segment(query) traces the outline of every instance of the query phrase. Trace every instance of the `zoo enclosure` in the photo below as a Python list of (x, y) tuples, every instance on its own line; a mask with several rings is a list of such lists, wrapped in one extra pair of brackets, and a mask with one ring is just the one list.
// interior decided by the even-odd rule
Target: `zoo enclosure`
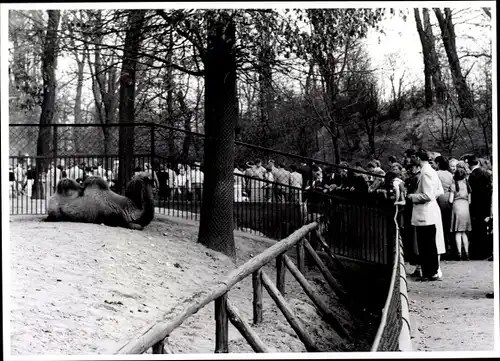
[[(305, 272), (305, 250), (310, 254), (329, 285), (340, 301), (349, 308), (353, 306), (349, 296), (333, 276), (306, 238), (312, 232), (318, 233), (318, 222), (313, 222), (303, 226), (286, 238), (272, 246), (234, 270), (212, 288), (208, 290), (202, 290), (194, 295), (189, 305), (180, 312), (179, 308), (183, 307), (183, 302), (166, 314), (162, 320), (143, 329), (138, 337), (118, 349), (117, 354), (141, 354), (152, 348), (152, 354), (172, 353), (168, 346), (168, 336), (188, 318), (210, 303), (215, 301), (215, 353), (228, 353), (228, 320), (242, 334), (255, 352), (269, 352), (269, 350), (252, 328), (240, 315), (238, 309), (228, 300), (228, 292), (236, 285), (248, 276), (252, 275), (253, 285), (253, 324), (257, 325), (263, 321), (263, 288), (265, 288), (271, 297), (276, 303), (290, 325), (304, 345), (308, 352), (316, 352), (320, 350), (284, 298), (286, 267), (288, 269), (312, 301), (321, 315), (343, 339), (348, 340), (350, 336), (312, 286), (304, 276)], [(276, 259), (276, 284), (274, 284), (262, 268)], [(328, 257), (342, 271), (343, 265), (329, 250), (327, 246), (318, 234)], [(297, 253), (297, 267), (291, 260), (286, 252), (295, 246)]]
[[(315, 221), (321, 215), (328, 215), (329, 247), (337, 254), (376, 263), (389, 264), (391, 260), (391, 247), (387, 237), (390, 232), (391, 222), (386, 209), (373, 199), (310, 191), (289, 185), (279, 185), (267, 180), (258, 180), (259, 186), (274, 192), (271, 199), (252, 199), (249, 203), (235, 199), (234, 206), (235, 228), (251, 232), (258, 232), (274, 239), (281, 239), (302, 226), (306, 220)], [(50, 130), (48, 147), (49, 153), (45, 156), (29, 156), (37, 174), (43, 174), (43, 167), (51, 162), (57, 164), (73, 162), (91, 164), (96, 161), (109, 168), (115, 160), (124, 159), (118, 154), (119, 138), (119, 128), (134, 127), (133, 162), (140, 167), (149, 162), (159, 177), (165, 175), (159, 169), (173, 166), (178, 163), (194, 166), (194, 161), (200, 161), (203, 167), (204, 135), (162, 125), (149, 123), (99, 125), (95, 124), (58, 124), (42, 126)], [(157, 207), (156, 212), (185, 218), (198, 219), (202, 201), (201, 192), (174, 194), (169, 190), (160, 190), (155, 201)], [(263, 162), (270, 159), (290, 165), (303, 162), (309, 165), (311, 180), (313, 162), (324, 168), (345, 168), (324, 162), (240, 142), (235, 142), (236, 162), (240, 164), (245, 161), (260, 158)], [(18, 154), (36, 154), (36, 142), (40, 128), (40, 124), (10, 124), (10, 162), (12, 166), (20, 159)], [(44, 214), (48, 197), (37, 194), (25, 195), (11, 198), (11, 214)], [(255, 193), (262, 193), (263, 189), (255, 185), (255, 181), (242, 174), (235, 174), (235, 183), (250, 184), (249, 191), (251, 196)], [(54, 180), (46, 179), (43, 189), (47, 195), (58, 181), (53, 173)], [(307, 208), (296, 198), (308, 196)], [(359, 174), (370, 173), (352, 170)], [(279, 193), (282, 199), (276, 199)]]
[[(392, 253), (394, 229), (386, 208), (374, 200), (346, 197), (341, 194), (320, 194), (318, 204), (313, 204), (308, 211), (310, 220), (318, 220), (319, 216), (327, 217), (325, 229), (319, 234), (317, 222), (314, 228), (319, 242), (319, 249), (331, 249), (330, 256), (334, 254), (384, 265), (395, 265), (399, 259), (399, 253)], [(104, 164), (110, 164), (116, 159), (122, 159), (118, 154), (118, 125), (58, 125), (48, 125), (51, 130), (50, 156), (29, 156), (36, 169), (41, 158), (43, 164), (50, 162), (73, 161), (90, 163), (97, 158)], [(142, 166), (146, 162), (157, 165), (178, 162), (189, 164), (196, 160), (203, 161), (203, 141), (204, 135), (155, 124), (132, 124), (136, 128), (133, 160)], [(262, 231), (272, 238), (279, 239), (283, 233), (287, 235), (303, 226), (303, 212), (296, 202), (235, 202), (235, 218), (239, 227), (245, 230)], [(389, 307), (385, 308), (378, 344), (374, 346), (374, 350), (396, 349), (396, 336), (401, 328), (401, 300), (396, 299), (400, 289), (399, 270), (393, 273), (388, 300)], [(10, 124), (10, 161), (12, 166), (20, 159), (19, 154), (35, 154), (39, 124)], [(263, 160), (272, 158), (289, 164), (303, 161), (310, 165), (314, 163), (324, 167), (341, 167), (316, 160), (243, 143), (236, 142), (237, 160), (261, 158)], [(197, 218), (202, 199), (194, 201), (186, 200), (175, 201), (164, 196), (157, 199), (157, 211), (187, 218)], [(12, 199), (10, 214), (45, 214), (45, 205), (35, 198), (30, 200)], [(217, 305), (220, 312), (229, 312), (233, 321), (238, 322), (237, 312), (229, 305), (226, 298), (218, 298)], [(179, 140), (185, 141), (187, 132), (191, 137), (192, 146), (179, 150)], [(229, 290), (225, 284), (217, 288), (219, 293), (211, 296), (213, 300), (222, 295), (221, 290)], [(283, 229), (273, 220), (286, 218), (288, 223)], [(155, 342), (156, 353), (161, 351), (162, 338)], [(288, 193), (305, 191), (299, 188), (286, 187)], [(199, 309), (204, 306), (200, 301), (188, 310)], [(281, 230), (276, 235), (268, 232), (276, 229)], [(224, 350), (224, 341), (220, 341), (219, 349)], [(177, 149), (177, 153), (170, 154), (168, 150)], [(377, 177), (366, 172), (352, 171)], [(283, 259), (278, 256), (283, 270)], [(234, 177), (247, 178), (241, 174)], [(43, 173), (40, 168), (35, 173)], [(223, 332), (219, 337), (224, 340)]]
[[(151, 348), (153, 354), (173, 353), (168, 344), (168, 337), (188, 318), (210, 303), (215, 301), (215, 353), (229, 353), (228, 321), (230, 321), (246, 340), (255, 352), (270, 352), (267, 347), (247, 322), (241, 316), (238, 310), (228, 299), (228, 292), (246, 277), (252, 274), (253, 296), (253, 324), (257, 325), (263, 321), (262, 297), (264, 287), (282, 312), (288, 322), (309, 352), (319, 351), (317, 346), (300, 321), (295, 315), (283, 296), (285, 292), (285, 276), (287, 267), (313, 302), (320, 314), (342, 338), (348, 340), (349, 335), (304, 276), (305, 272), (305, 250), (310, 254), (331, 288), (341, 302), (352, 310), (353, 304), (350, 296), (336, 280), (306, 238), (312, 233), (316, 235), (326, 256), (341, 271), (340, 276), (345, 276), (345, 271), (342, 263), (331, 251), (319, 233), (317, 221), (304, 226), (233, 271), (209, 290), (202, 290), (193, 296), (189, 305), (184, 308), (184, 301), (178, 304), (159, 321), (144, 328), (138, 337), (128, 342), (117, 350), (116, 354), (140, 354), (146, 352)], [(400, 275), (401, 248), (399, 233), (396, 221), (397, 208), (394, 217), (395, 231), (392, 235), (394, 254), (392, 262), (392, 275), (386, 302), (376, 336), (372, 345), (372, 351), (401, 351), (401, 342), (409, 341), (409, 327), (408, 320), (402, 317), (402, 301), (406, 295), (400, 292), (400, 277), (406, 282), (405, 277)], [(262, 268), (276, 259), (276, 284), (274, 284)], [(295, 246), (297, 266), (290, 260), (286, 253)]]

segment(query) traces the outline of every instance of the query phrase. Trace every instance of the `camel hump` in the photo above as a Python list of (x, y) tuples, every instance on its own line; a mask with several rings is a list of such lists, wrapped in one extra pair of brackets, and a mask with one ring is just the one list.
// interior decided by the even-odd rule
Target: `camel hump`
[(86, 178), (84, 182), (83, 181), (83, 186), (85, 189), (90, 187), (105, 190), (109, 190), (109, 186), (106, 180), (105, 181), (102, 177), (96, 176), (91, 176), (87, 178)]
[(74, 180), (69, 178), (63, 178), (58, 182), (56, 192), (59, 194), (64, 194), (68, 191), (73, 190), (77, 190), (77, 191), (81, 190), (81, 186)]

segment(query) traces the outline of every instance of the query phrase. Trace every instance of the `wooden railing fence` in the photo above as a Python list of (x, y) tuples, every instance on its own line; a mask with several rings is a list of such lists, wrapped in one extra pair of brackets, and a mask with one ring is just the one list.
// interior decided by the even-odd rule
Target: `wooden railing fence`
[[(163, 320), (149, 326), (143, 330), (139, 336), (117, 350), (116, 354), (142, 354), (152, 347), (152, 354), (173, 353), (168, 344), (168, 336), (187, 319), (211, 302), (215, 301), (215, 353), (229, 353), (228, 325), (230, 321), (246, 340), (255, 352), (270, 352), (269, 348), (265, 345), (248, 323), (241, 317), (240, 312), (228, 298), (228, 292), (237, 284), (248, 276), (252, 275), (253, 293), (253, 325), (263, 322), (263, 287), (267, 291), (309, 352), (319, 351), (315, 341), (295, 314), (283, 296), (285, 289), (285, 273), (287, 268), (315, 305), (319, 313), (342, 338), (349, 340), (349, 335), (313, 287), (304, 276), (305, 272), (305, 250), (309, 253), (330, 286), (339, 299), (347, 305), (351, 303), (345, 291), (332, 275), (307, 239), (314, 232), (319, 240), (319, 244), (323, 249), (332, 262), (342, 267), (340, 262), (329, 249), (326, 243), (321, 237), (318, 231), (318, 222), (313, 222), (302, 227), (231, 272), (213, 288), (209, 290), (202, 290), (164, 315)], [(276, 259), (276, 285), (269, 276), (262, 268)], [(297, 253), (297, 266), (285, 253), (295, 246)], [(189, 305), (176, 315), (175, 314), (188, 301)]]

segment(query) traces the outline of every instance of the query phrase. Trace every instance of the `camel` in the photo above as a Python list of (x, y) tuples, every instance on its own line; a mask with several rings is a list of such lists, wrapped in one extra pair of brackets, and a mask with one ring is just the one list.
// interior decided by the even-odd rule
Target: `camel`
[(57, 185), (56, 193), (50, 198), (48, 206), (48, 217), (44, 220), (51, 223), (60, 221), (102, 224), (109, 226), (141, 230), (151, 222), (154, 216), (153, 187), (153, 181), (150, 174), (146, 172), (141, 172), (133, 177), (127, 184), (124, 197), (110, 190), (108, 183), (103, 178), (96, 176), (90, 176), (80, 185), (75, 180), (68, 178), (61, 179)]

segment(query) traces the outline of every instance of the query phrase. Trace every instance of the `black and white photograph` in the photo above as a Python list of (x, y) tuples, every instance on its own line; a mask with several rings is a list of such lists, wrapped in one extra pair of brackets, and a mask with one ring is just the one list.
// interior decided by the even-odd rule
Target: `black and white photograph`
[(273, 357), (375, 358), (397, 352), (398, 357), (419, 357), (430, 352), (455, 358), (500, 356), (497, 132), (496, 7), (495, 1), (326, 2), (284, 2), (10, 3), (1, 5), (2, 199), (4, 354), (8, 357), (139, 355), (170, 354), (210, 359), (227, 354), (248, 358), (243, 354), (268, 353)]

